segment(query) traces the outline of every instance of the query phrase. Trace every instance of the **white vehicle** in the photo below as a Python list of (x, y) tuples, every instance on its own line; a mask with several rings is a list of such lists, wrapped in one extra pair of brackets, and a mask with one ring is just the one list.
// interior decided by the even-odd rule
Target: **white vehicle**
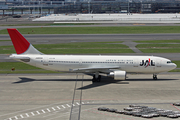
[(165, 58), (152, 56), (123, 56), (101, 55), (46, 55), (40, 52), (31, 45), (16, 29), (12, 28), (11, 29), (7, 29), (11, 38), (13, 44), (17, 54), (13, 54), (9, 56), (15, 60), (19, 60), (30, 65), (34, 66), (48, 70), (56, 71), (71, 72), (77, 73), (94, 74), (92, 81), (94, 82), (98, 82), (102, 79), (100, 74), (105, 74), (108, 76), (112, 77), (116, 80), (125, 80), (126, 78), (126, 73), (138, 73), (153, 74), (153, 79), (157, 80), (157, 74), (162, 72), (166, 72), (174, 69), (178, 66), (170, 61), (172, 60), (170, 60)]

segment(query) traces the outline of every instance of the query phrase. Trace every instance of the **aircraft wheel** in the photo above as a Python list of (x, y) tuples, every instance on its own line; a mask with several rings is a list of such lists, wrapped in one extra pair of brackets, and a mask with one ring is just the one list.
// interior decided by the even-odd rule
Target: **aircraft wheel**
[(96, 79), (94, 74), (92, 81), (93, 83), (96, 82)]
[(156, 80), (157, 80), (157, 75), (153, 75), (153, 79)]
[(101, 75), (99, 75), (97, 79), (97, 82), (100, 82), (101, 80)]
[(94, 74), (92, 81), (93, 82), (100, 82), (101, 80), (101, 76), (99, 74), (98, 79), (97, 77), (96, 79)]

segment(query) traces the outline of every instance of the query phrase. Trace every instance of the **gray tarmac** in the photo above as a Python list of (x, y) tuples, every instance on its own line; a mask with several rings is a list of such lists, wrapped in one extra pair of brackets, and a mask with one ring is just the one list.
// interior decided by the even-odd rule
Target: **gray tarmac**
[[(76, 42), (99, 42), (116, 41), (130, 41), (147, 40), (179, 40), (180, 38), (180, 33), (159, 33), (161, 34), (157, 33), (159, 34), (30, 34), (32, 35), (25, 34), (23, 35), (27, 40), (33, 44), (49, 44), (50, 41), (53, 44), (59, 43)], [(9, 35), (0, 35), (0, 40), (10, 40), (10, 39)], [(11, 41), (1, 41), (1, 46), (11, 44)]]
[[(128, 79), (125, 81), (117, 81), (110, 78), (103, 78), (102, 83), (91, 83), (92, 76), (85, 76), (82, 83), (82, 74), (79, 74), (76, 82), (76, 74), (15, 74), (17, 75), (9, 74), (0, 74), (0, 120), (16, 120), (20, 119), (31, 120), (77, 120), (79, 116), (81, 120), (145, 120), (141, 118), (113, 113), (98, 111), (97, 107), (107, 107), (122, 110), (130, 104), (146, 105), (146, 106), (175, 111), (180, 111), (180, 107), (173, 106), (172, 103), (176, 102), (180, 102), (180, 98), (179, 94), (180, 90), (180, 77), (179, 73), (165, 73), (158, 75), (158, 81), (152, 80), (152, 75), (128, 75)], [(180, 39), (180, 34), (120, 34), (98, 35), (92, 35), (86, 34), (88, 35), (23, 35), (33, 44), (46, 44), (53, 43), (51, 44), (74, 42), (92, 42), (96, 41), (102, 42), (111, 40), (116, 41), (121, 41), (137, 52), (133, 54), (114, 54), (117, 55), (152, 55), (164, 57), (174, 60), (180, 60), (180, 53), (155, 53), (145, 54), (140, 52), (134, 47), (135, 45), (134, 40), (165, 40)], [(0, 62), (12, 61), (5, 58), (9, 55), (0, 55)], [(8, 45), (12, 45), (11, 41), (6, 41), (4, 42), (0, 41), (0, 46)], [(0, 35), (0, 40), (8, 40), (10, 39), (8, 35)], [(153, 118), (153, 120), (169, 120), (169, 118), (161, 117)], [(1, 27), (0, 29), (4, 29), (7, 27)], [(74, 97), (73, 105), (72, 102)], [(75, 86), (77, 82), (77, 86)]]
[[(145, 120), (145, 118), (136, 117), (113, 113), (100, 111), (97, 110), (98, 107), (103, 107), (114, 108), (120, 110), (122, 110), (130, 104), (146, 105), (146, 106), (175, 111), (180, 111), (180, 107), (176, 107), (171, 104), (175, 102), (180, 102), (180, 98), (179, 94), (180, 90), (180, 77), (179, 73), (166, 73), (158, 75), (157, 81), (152, 80), (152, 75), (141, 75), (128, 75), (128, 79), (125, 81), (120, 81), (114, 80), (110, 78), (102, 78), (102, 83), (96, 83), (92, 84), (91, 80), (92, 76), (84, 76), (82, 87), (79, 83), (75, 89), (76, 78), (76, 74), (15, 74), (17, 75), (9, 74), (2, 74), (0, 77), (0, 120), (15, 120), (19, 119), (30, 120), (68, 120), (70, 116), (71, 107), (72, 107), (72, 102), (74, 91), (79, 92), (79, 94), (82, 89), (82, 99), (81, 112), (77, 111), (72, 112), (72, 117), (76, 120), (76, 115), (80, 115), (80, 120)], [(80, 98), (78, 93), (74, 100), (73, 107), (76, 109), (80, 104), (79, 100)], [(170, 120), (169, 118), (161, 117), (157, 117), (152, 120)], [(82, 79), (82, 74), (79, 74), (78, 77), (77, 82), (81, 83)]]

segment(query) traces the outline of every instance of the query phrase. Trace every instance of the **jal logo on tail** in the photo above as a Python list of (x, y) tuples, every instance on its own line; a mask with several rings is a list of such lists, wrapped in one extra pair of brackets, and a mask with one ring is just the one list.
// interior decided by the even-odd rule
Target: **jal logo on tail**
[(149, 60), (142, 60), (142, 62), (140, 62), (140, 66), (145, 66), (145, 68), (149, 66), (155, 66), (155, 62), (152, 62), (154, 61), (149, 58)]

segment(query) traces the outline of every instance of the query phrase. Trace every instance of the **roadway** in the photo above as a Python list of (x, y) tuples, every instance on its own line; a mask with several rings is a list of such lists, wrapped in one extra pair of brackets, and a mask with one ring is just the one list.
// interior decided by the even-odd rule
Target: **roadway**
[[(151, 79), (153, 75), (128, 75), (128, 79), (125, 81), (117, 81), (110, 78), (103, 78), (102, 83), (96, 83), (92, 84), (90, 76), (84, 76), (83, 86), (77, 86), (75, 90), (78, 92), (82, 90), (82, 101), (80, 119), (83, 120), (118, 120), (145, 120), (144, 118), (140, 118), (131, 116), (112, 113), (99, 111), (96, 109), (101, 106), (123, 110), (124, 107), (128, 107), (129, 104), (136, 104), (168, 110), (179, 111), (180, 107), (177, 107), (170, 105), (175, 102), (179, 102), (180, 98), (179, 94), (180, 90), (180, 77), (179, 73), (165, 73), (158, 76), (159, 80), (155, 81)], [(18, 74), (16, 75), (10, 74), (8, 75), (1, 75), (0, 78), (0, 119), (3, 120), (13, 120), (17, 119), (26, 120), (69, 120), (71, 110), (76, 78), (76, 74)], [(73, 106), (75, 107), (80, 105), (78, 97), (76, 97), (75, 101)], [(152, 118), (158, 120), (169, 120), (169, 118), (162, 117)], [(79, 74), (77, 82), (81, 82), (82, 75)], [(72, 113), (73, 115), (79, 113), (78, 109), (77, 111)]]

